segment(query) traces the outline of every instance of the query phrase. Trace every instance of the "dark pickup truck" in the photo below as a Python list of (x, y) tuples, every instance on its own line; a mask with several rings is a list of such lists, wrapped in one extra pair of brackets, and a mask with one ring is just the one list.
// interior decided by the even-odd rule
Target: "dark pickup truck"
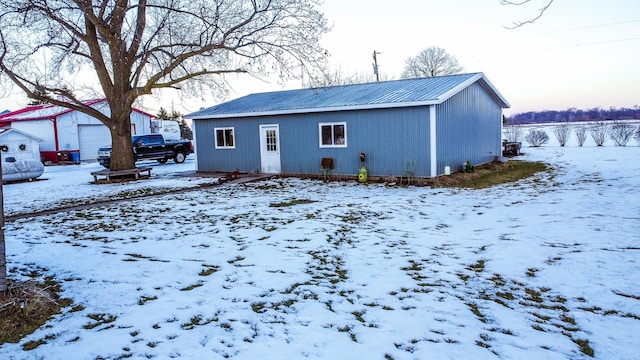
[[(137, 135), (132, 137), (133, 146), (133, 150), (136, 161), (141, 160), (156, 160), (161, 163), (165, 163), (171, 158), (177, 163), (183, 163), (189, 153), (193, 153), (193, 146), (190, 140), (165, 141), (164, 137), (160, 134), (148, 134), (144, 135)], [(97, 159), (100, 164), (106, 168), (110, 168), (111, 150), (111, 146), (106, 146), (98, 149), (98, 155)]]

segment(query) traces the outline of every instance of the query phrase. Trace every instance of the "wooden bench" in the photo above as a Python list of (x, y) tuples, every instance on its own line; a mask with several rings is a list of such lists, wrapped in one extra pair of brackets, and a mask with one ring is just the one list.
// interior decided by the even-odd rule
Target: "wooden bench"
[(133, 175), (136, 180), (140, 179), (142, 177), (150, 177), (152, 168), (150, 167), (145, 167), (141, 168), (137, 168), (126, 170), (112, 171), (108, 169), (103, 170), (90, 173), (94, 178), (94, 182), (98, 182), (99, 177), (103, 177), (106, 181), (106, 182), (110, 182), (113, 178), (120, 178)]

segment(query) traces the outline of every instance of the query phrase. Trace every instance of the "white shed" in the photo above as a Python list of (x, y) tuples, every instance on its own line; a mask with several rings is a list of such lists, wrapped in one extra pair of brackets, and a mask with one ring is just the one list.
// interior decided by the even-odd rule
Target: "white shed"
[(17, 129), (7, 128), (0, 128), (0, 149), (2, 149), (2, 159), (4, 162), (8, 158), (13, 158), (17, 160), (36, 160), (40, 161), (40, 143), (42, 139)]
[(39, 145), (42, 140), (32, 135), (16, 129), (6, 128), (0, 128), (0, 148), (2, 163), (2, 178), (3, 182), (30, 180), (40, 177), (44, 171), (44, 167), (41, 161)]
[[(75, 160), (95, 160), (97, 156), (97, 149), (101, 146), (112, 144), (109, 130), (103, 123), (96, 119), (78, 111), (54, 105), (37, 105), (0, 115), (0, 126), (9, 126), (13, 129), (17, 129), (42, 139), (40, 146), (40, 153), (42, 161), (56, 163), (60, 161)], [(155, 116), (140, 110), (134, 109), (131, 115), (131, 129), (132, 135), (147, 134), (152, 132), (151, 121)], [(95, 108), (104, 114), (109, 115), (110, 111), (106, 98), (84, 102), (85, 104)]]

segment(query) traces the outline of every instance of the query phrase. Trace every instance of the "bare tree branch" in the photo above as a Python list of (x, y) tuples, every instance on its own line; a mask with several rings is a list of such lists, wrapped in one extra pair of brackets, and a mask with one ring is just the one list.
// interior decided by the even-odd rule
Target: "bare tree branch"
[[(318, 9), (322, 0), (142, 0), (133, 2), (126, 0), (0, 0), (0, 79), (14, 84), (25, 92), (28, 97), (77, 110), (97, 118), (110, 128), (112, 139), (112, 169), (122, 170), (134, 167), (130, 141), (131, 130), (129, 117), (134, 103), (140, 96), (153, 93), (155, 89), (179, 88), (184, 96), (200, 96), (207, 92), (217, 97), (225, 93), (227, 85), (223, 75), (231, 73), (247, 73), (255, 77), (266, 77), (276, 73), (282, 80), (301, 77), (301, 68), (313, 75), (324, 72), (327, 54), (319, 44), (320, 37), (328, 30), (326, 19)], [(106, 98), (110, 109), (110, 117), (100, 114), (82, 101), (91, 86), (91, 94)]]
[[(510, 29), (514, 29), (522, 26), (526, 24), (530, 24), (536, 21), (542, 17), (546, 10), (550, 7), (554, 0), (547, 0), (548, 2), (543, 7), (539, 9), (538, 15), (528, 20), (522, 21), (513, 22), (513, 26), (505, 26), (505, 28)], [(519, 2), (512, 1), (506, 0), (500, 0), (501, 5), (513, 5), (518, 6), (526, 4), (534, 0), (523, 0)]]

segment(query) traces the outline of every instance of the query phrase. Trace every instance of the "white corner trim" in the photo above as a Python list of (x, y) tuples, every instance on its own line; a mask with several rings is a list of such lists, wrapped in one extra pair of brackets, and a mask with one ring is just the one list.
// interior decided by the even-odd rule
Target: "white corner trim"
[(430, 105), (429, 108), (430, 132), (430, 177), (434, 179), (437, 175), (437, 151), (436, 120), (436, 105)]

